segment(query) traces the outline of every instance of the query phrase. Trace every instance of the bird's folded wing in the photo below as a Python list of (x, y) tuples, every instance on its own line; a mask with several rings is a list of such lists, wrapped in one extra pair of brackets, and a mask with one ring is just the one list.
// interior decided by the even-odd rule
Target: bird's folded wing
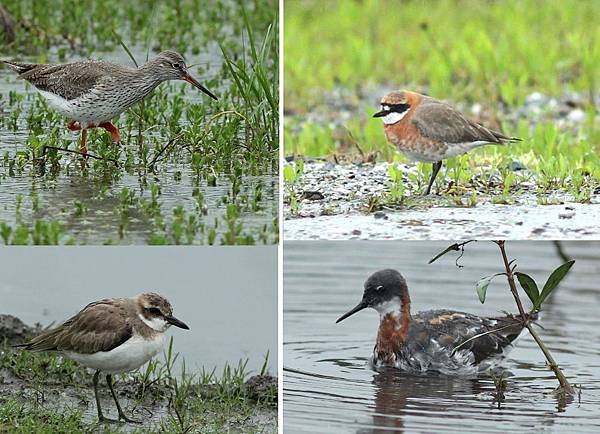
[(127, 341), (133, 335), (133, 328), (126, 315), (119, 314), (118, 307), (107, 300), (91, 303), (57, 329), (52, 330), (33, 339), (27, 349), (38, 351), (56, 350), (61, 351), (74, 351), (87, 354), (102, 351), (109, 351)]
[(19, 75), (19, 78), (27, 80), (40, 90), (53, 93), (67, 100), (73, 100), (88, 92), (106, 78), (106, 68), (111, 66), (101, 62), (87, 61), (61, 65), (39, 65)]
[(454, 348), (458, 350), (470, 350), (475, 357), (476, 363), (496, 354), (501, 354), (521, 332), (522, 327), (518, 321), (506, 318), (484, 318), (469, 315), (465, 320), (469, 320), (455, 327), (459, 331), (456, 335), (456, 339), (454, 343)]
[(421, 134), (427, 138), (447, 143), (470, 143), (474, 142), (503, 143), (510, 138), (499, 133), (486, 128), (465, 118), (461, 113), (445, 103), (437, 102), (428, 102), (420, 105), (416, 108), (411, 120)]

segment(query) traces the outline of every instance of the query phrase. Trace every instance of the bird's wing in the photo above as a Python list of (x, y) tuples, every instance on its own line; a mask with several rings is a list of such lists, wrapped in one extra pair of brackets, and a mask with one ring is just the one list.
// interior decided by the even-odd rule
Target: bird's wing
[(86, 354), (101, 351), (109, 351), (127, 341), (133, 335), (133, 327), (120, 307), (111, 302), (114, 300), (107, 299), (89, 304), (77, 314), (55, 329), (51, 330), (36, 337), (22, 347), (34, 351), (75, 351)]
[(426, 137), (435, 140), (447, 143), (470, 143), (475, 142), (498, 143), (505, 143), (513, 140), (513, 139), (469, 120), (461, 113), (452, 107), (444, 103), (436, 101), (425, 101), (416, 108), (411, 120), (421, 134)]
[(90, 61), (85, 61), (66, 64), (49, 65), (38, 65), (23, 72), (17, 77), (28, 81), (40, 90), (53, 93), (67, 100), (71, 100), (77, 98), (96, 86), (101, 82), (108, 79), (107, 72), (109, 72), (117, 66), (106, 62)]
[(494, 355), (501, 354), (521, 332), (523, 327), (520, 321), (515, 317), (510, 316), (498, 318), (486, 318), (466, 313), (441, 310), (424, 312), (419, 315), (423, 329), (427, 330), (427, 335), (434, 339), (441, 348), (451, 352), (465, 350), (472, 352), (476, 363)]

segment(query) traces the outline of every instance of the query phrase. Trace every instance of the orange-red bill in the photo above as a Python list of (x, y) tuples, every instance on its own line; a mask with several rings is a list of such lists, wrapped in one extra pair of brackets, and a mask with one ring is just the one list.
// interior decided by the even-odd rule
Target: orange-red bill
[(219, 99), (211, 92), (206, 88), (203, 86), (189, 74), (185, 74), (187, 75), (183, 79), (188, 82), (209, 96), (215, 100)]

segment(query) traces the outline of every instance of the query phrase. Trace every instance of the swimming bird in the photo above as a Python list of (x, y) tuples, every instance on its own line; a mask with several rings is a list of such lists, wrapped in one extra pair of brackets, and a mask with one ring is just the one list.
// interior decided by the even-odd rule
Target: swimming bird
[(163, 348), (166, 340), (165, 331), (172, 325), (184, 329), (190, 329), (187, 325), (173, 316), (172, 307), (167, 299), (155, 293), (143, 293), (131, 298), (111, 298), (90, 303), (75, 315), (56, 328), (43, 333), (26, 343), (17, 346), (34, 352), (47, 351), (57, 352), (85, 366), (96, 370), (93, 379), (93, 385), (99, 421), (116, 422), (103, 416), (98, 393), (99, 377), (101, 373), (106, 374), (106, 381), (118, 411), (119, 420), (136, 423), (140, 422), (127, 417), (122, 410), (113, 387), (112, 375), (131, 371), (140, 367), (147, 362)]
[(413, 373), (429, 372), (433, 371), (445, 374), (469, 375), (491, 368), (513, 348), (513, 343), (525, 327), (519, 314), (493, 318), (482, 317), (472, 314), (445, 309), (425, 311), (412, 315), (410, 309), (410, 298), (406, 281), (398, 271), (391, 269), (385, 269), (374, 273), (365, 281), (363, 297), (360, 303), (338, 319), (337, 323), (366, 308), (374, 308), (380, 314), (380, 323), (371, 362), (377, 367), (389, 366)]
[(412, 160), (432, 163), (432, 174), (424, 195), (429, 195), (434, 181), (442, 166), (442, 160), (466, 153), (473, 149), (489, 144), (495, 144), (502, 145), (522, 140), (514, 137), (510, 137), (469, 120), (460, 112), (444, 102), (418, 93), (407, 91), (394, 91), (384, 96), (381, 100), (381, 109), (372, 116), (382, 118), (386, 137), (398, 150)]
[(85, 155), (87, 151), (86, 138), (88, 128), (104, 128), (110, 133), (113, 142), (120, 142), (120, 134), (118, 128), (110, 121), (144, 98), (162, 82), (170, 80), (185, 80), (215, 100), (218, 98), (191, 76), (182, 55), (174, 51), (169, 50), (160, 53), (153, 59), (138, 68), (105, 61), (88, 60), (64, 64), (32, 64), (1, 60), (19, 74), (18, 78), (30, 82), (46, 100), (51, 107), (69, 120), (67, 128), (73, 131), (81, 130), (80, 152)]

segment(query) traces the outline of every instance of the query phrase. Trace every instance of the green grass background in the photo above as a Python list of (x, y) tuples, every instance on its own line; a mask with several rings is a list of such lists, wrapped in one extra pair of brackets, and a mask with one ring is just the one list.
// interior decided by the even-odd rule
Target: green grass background
[(584, 92), (596, 91), (600, 78), (600, 2), (582, 0), (519, 0), (497, 1), (465, 0), (410, 1), (372, 0), (353, 1), (347, 0), (309, 1), (287, 0), (285, 4), (285, 95), (287, 103), (294, 104), (305, 100), (309, 89), (330, 89), (337, 83), (351, 88), (371, 82), (421, 86), (428, 86), (431, 94), (441, 98), (470, 101), (502, 100), (511, 105), (520, 104), (528, 93), (534, 90), (556, 95), (566, 88)]

